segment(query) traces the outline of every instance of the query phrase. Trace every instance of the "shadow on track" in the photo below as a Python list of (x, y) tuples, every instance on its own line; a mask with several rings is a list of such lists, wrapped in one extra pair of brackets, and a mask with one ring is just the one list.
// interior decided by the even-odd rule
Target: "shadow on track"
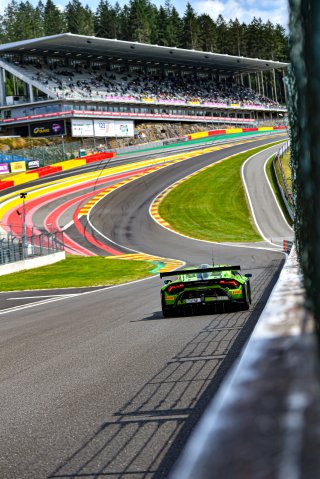
[[(227, 372), (239, 355), (254, 327), (279, 274), (280, 267), (277, 261), (257, 275), (253, 310), (249, 311), (215, 315), (204, 329), (201, 329), (189, 343), (147, 382), (143, 386), (130, 400), (120, 408), (114, 416), (114, 420), (105, 422), (62, 464), (47, 477), (51, 479), (64, 478), (74, 478), (159, 479), (165, 479), (182, 450), (191, 432), (218, 389)], [(161, 313), (156, 311), (151, 317), (142, 320), (160, 320)]]

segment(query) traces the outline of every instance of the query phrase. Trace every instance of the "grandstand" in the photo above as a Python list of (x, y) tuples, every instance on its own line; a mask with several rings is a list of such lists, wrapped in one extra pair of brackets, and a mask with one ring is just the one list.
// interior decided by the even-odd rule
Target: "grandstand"
[[(133, 136), (135, 127), (140, 121), (157, 122), (176, 122), (209, 123), (213, 125), (248, 125), (267, 120), (280, 121), (286, 113), (284, 85), (275, 79), (285, 75), (286, 63), (188, 50), (70, 34), (69, 33), (0, 45), (0, 131), (4, 134), (14, 134), (24, 136), (52, 136), (57, 135), (84, 136)], [(12, 90), (8, 96), (8, 82)]]

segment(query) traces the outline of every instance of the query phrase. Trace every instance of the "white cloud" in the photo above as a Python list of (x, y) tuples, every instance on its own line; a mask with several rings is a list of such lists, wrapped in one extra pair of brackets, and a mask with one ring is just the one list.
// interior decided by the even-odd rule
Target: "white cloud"
[(238, 18), (240, 22), (250, 23), (253, 17), (260, 18), (265, 22), (269, 20), (274, 24), (278, 23), (287, 28), (288, 22), (288, 7), (287, 0), (214, 0), (195, 0), (193, 3), (193, 7), (198, 14), (205, 13), (209, 14), (214, 20), (221, 14), (226, 20)]

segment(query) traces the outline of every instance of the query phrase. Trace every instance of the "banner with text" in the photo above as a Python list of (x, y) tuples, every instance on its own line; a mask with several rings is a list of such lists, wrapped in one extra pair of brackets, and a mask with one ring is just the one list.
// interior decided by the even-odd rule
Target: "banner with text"
[(51, 121), (53, 122), (35, 123), (30, 125), (30, 133), (32, 137), (41, 137), (56, 136), (60, 135), (61, 136), (65, 134), (64, 122), (62, 121)]
[(10, 168), (11, 172), (25, 172), (26, 170), (26, 162), (24, 161), (18, 161), (16, 162), (11, 162), (10, 164)]
[(134, 137), (134, 120), (115, 121), (117, 120), (106, 120), (76, 119), (72, 119), (71, 122), (72, 136), (75, 137)]

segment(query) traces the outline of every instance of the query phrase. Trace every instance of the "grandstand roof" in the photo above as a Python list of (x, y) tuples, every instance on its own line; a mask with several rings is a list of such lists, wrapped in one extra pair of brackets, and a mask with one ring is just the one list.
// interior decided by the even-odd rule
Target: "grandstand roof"
[(164, 63), (197, 67), (206, 68), (229, 73), (245, 73), (282, 68), (286, 68), (289, 64), (281, 62), (228, 55), (170, 47), (159, 46), (125, 41), (64, 33), (51, 36), (32, 39), (0, 45), (0, 55), (7, 53), (42, 55), (49, 54), (57, 55), (61, 54), (72, 53), (79, 59), (95, 58), (109, 60), (113, 59), (119, 61), (126, 59)]

